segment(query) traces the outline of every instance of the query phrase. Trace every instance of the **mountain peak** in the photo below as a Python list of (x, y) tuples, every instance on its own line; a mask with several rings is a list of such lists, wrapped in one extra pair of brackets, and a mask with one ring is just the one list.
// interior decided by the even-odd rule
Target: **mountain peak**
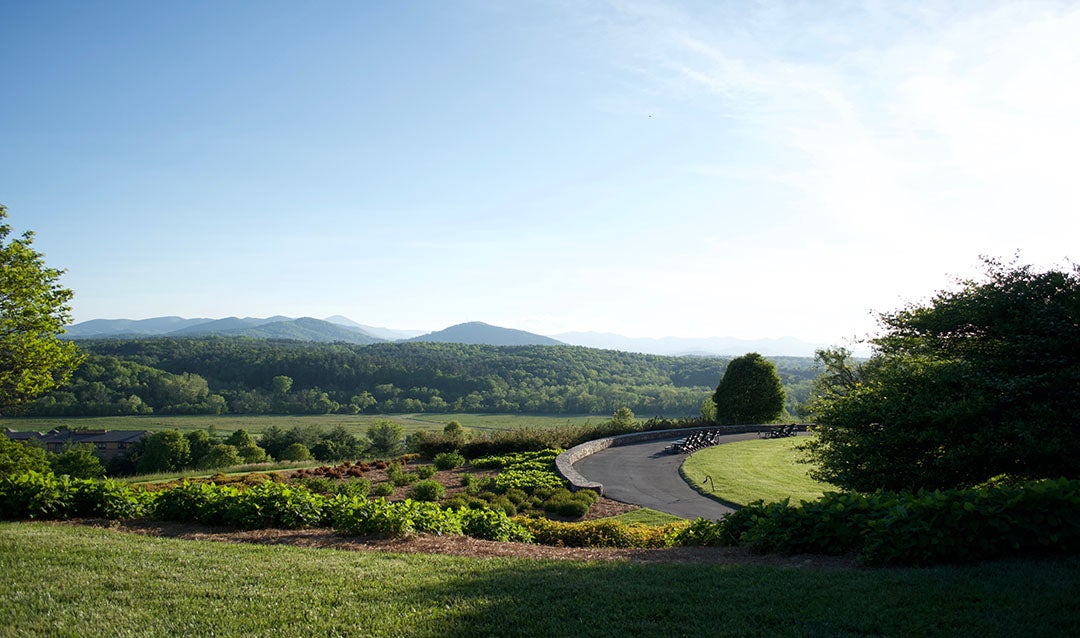
[(467, 344), (503, 346), (538, 345), (565, 345), (561, 342), (552, 338), (520, 330), (499, 327), (476, 321), (453, 325), (443, 330), (416, 337), (408, 341), (419, 342), (459, 343)]

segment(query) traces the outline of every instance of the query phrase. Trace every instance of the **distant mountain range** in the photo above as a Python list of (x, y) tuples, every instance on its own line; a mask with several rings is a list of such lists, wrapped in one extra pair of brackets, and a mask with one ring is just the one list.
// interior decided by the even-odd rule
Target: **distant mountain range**
[(470, 322), (452, 326), (443, 330), (412, 338), (410, 341), (510, 346), (533, 345), (567, 345), (562, 342), (552, 338), (519, 330), (499, 327), (480, 322)]
[(280, 316), (258, 318), (188, 319), (174, 316), (137, 320), (117, 319), (113, 320), (97, 319), (68, 326), (65, 337), (71, 339), (158, 337), (241, 336), (257, 338), (364, 344), (401, 341), (457, 343), (503, 346), (540, 345), (575, 345), (593, 348), (672, 356), (689, 355), (709, 356), (734, 355), (756, 352), (766, 356), (813, 356), (814, 350), (829, 345), (808, 343), (792, 337), (752, 340), (725, 337), (691, 338), (668, 337), (658, 338), (633, 338), (608, 333), (586, 332), (568, 332), (549, 337), (524, 331), (494, 326), (480, 322), (468, 322), (430, 333), (366, 326), (339, 315), (320, 320), (308, 317), (294, 318)]

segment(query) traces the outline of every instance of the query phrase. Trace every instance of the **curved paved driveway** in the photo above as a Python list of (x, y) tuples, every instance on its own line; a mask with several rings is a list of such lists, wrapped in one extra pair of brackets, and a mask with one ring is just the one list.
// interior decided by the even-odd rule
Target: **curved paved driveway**
[[(734, 509), (700, 494), (688, 485), (678, 472), (687, 455), (667, 453), (663, 450), (677, 437), (668, 439), (658, 440), (608, 448), (579, 461), (572, 466), (589, 480), (604, 484), (604, 496), (622, 502), (637, 505), (691, 519), (699, 517), (716, 520)], [(727, 435), (720, 438), (723, 443), (758, 438), (755, 433)]]

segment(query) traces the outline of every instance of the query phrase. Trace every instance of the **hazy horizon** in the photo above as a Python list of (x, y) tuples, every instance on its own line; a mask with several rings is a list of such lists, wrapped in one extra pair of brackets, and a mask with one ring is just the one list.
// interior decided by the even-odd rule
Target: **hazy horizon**
[(597, 331), (635, 338), (782, 338), (841, 345), (876, 332), (873, 313), (894, 310), (978, 273), (980, 254), (1048, 267), (1066, 263), (1080, 233), (1080, 182), (1073, 174), (1075, 149), (1080, 148), (1080, 5), (1068, 2), (812, 3), (723, 3), (684, 1), (326, 3), (262, 2), (197, 3), (88, 2), (0, 5), (0, 78), (11, 90), (0, 103), (0, 199), (16, 232), (31, 229), (48, 265), (69, 270), (61, 282), (74, 290), (73, 321), (112, 318), (342, 315), (377, 328), (432, 331), (473, 320), (544, 335)]

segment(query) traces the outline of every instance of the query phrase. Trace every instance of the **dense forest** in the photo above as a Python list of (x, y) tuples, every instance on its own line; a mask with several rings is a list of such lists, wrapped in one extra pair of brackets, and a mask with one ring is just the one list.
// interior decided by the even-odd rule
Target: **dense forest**
[[(92, 340), (78, 342), (88, 357), (68, 385), (27, 406), (27, 415), (109, 415), (162, 413), (195, 414), (470, 412), (566, 414), (608, 414), (624, 406), (643, 416), (696, 416), (720, 379), (729, 360), (716, 357), (670, 357), (570, 346), (522, 346), (504, 347), (442, 343), (331, 344), (247, 338), (207, 337)], [(807, 393), (816, 371), (810, 358), (773, 358), (787, 391), (789, 411), (795, 412)]]

